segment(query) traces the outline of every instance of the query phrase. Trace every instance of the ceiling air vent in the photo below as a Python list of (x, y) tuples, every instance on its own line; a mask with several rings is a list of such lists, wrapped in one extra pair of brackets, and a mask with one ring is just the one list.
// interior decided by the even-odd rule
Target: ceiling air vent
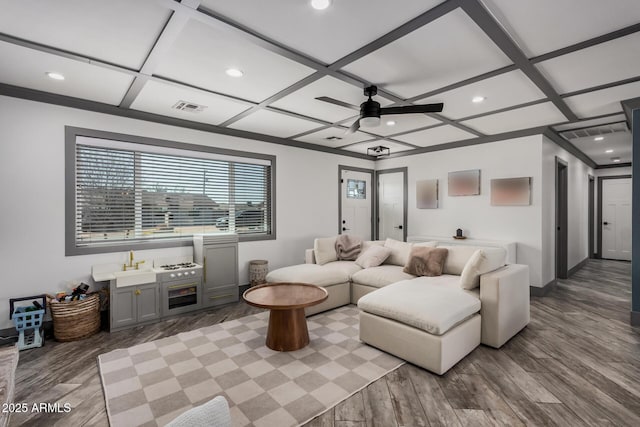
[(342, 140), (343, 138), (335, 136), (331, 136), (324, 138), (329, 141), (335, 141)]
[(190, 102), (180, 100), (175, 104), (171, 107), (174, 109), (195, 113), (203, 111), (207, 106), (200, 105)]

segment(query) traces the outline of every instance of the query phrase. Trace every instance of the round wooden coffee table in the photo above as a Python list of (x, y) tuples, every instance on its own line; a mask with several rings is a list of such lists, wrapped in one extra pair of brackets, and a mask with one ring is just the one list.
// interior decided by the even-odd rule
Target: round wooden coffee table
[(309, 342), (309, 337), (305, 315), (304, 308), (318, 304), (328, 299), (328, 292), (323, 288), (315, 285), (302, 283), (273, 283), (253, 287), (244, 292), (243, 297), (248, 304), (261, 308), (270, 309), (270, 314), (266, 342), (266, 346), (273, 350), (280, 351), (294, 351), (305, 347)]

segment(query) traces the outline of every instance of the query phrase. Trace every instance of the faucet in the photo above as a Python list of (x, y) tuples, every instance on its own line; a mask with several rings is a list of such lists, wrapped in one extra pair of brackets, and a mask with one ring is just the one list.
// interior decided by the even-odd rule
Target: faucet
[(135, 266), (133, 261), (134, 259), (134, 254), (133, 250), (130, 250), (129, 255), (129, 264), (124, 263), (123, 266), (123, 271), (127, 271), (127, 269), (135, 268), (137, 271), (139, 268), (139, 264), (141, 264), (145, 262), (144, 260), (135, 262)]

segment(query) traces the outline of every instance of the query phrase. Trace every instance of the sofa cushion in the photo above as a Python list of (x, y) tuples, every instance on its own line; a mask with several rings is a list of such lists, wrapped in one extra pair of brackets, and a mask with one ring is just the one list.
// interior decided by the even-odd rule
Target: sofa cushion
[(436, 276), (440, 276), (442, 273), (444, 263), (447, 256), (448, 250), (443, 248), (423, 247), (414, 246), (411, 250), (410, 257), (406, 265), (403, 270), (406, 273), (418, 276), (427, 276), (431, 277)]
[(363, 268), (368, 268), (375, 267), (380, 265), (387, 259), (391, 252), (391, 249), (381, 246), (372, 246), (362, 252), (355, 261), (356, 264)]
[(410, 252), (412, 247), (412, 243), (403, 242), (388, 238), (387, 238), (384, 244), (385, 247), (391, 249), (391, 254), (384, 263), (387, 264), (395, 265), (404, 267), (409, 259)]
[(422, 277), (409, 280), (402, 281), (379, 289), (364, 296), (358, 302), (358, 307), (365, 312), (391, 319), (425, 331), (434, 335), (441, 335), (479, 311), (481, 304), (479, 299), (459, 289), (441, 286), (434, 286), (429, 283), (433, 278), (427, 277)]
[(464, 289), (472, 289), (479, 286), (480, 266), (484, 259), (484, 253), (482, 249), (479, 249), (475, 251), (467, 262), (461, 274), (460, 279), (460, 286)]
[(476, 250), (482, 249), (485, 259), (482, 263), (480, 270), (481, 274), (494, 270), (504, 265), (506, 260), (506, 251), (504, 248), (492, 247), (482, 247), (458, 245), (442, 245), (438, 244), (438, 248), (445, 248), (449, 250), (447, 258), (444, 265), (443, 273), (457, 275), (461, 275), (464, 268), (467, 263)]
[(316, 263), (320, 265), (323, 265), (329, 262), (336, 261), (338, 260), (337, 255), (335, 248), (335, 245), (337, 237), (330, 237), (326, 238), (316, 238), (314, 241), (314, 251)]
[(384, 246), (385, 242), (384, 240), (378, 240), (374, 241), (363, 241), (362, 246), (362, 250), (363, 252), (369, 248), (373, 246)]
[(411, 279), (416, 276), (409, 274), (403, 272), (403, 267), (399, 266), (385, 264), (377, 267), (373, 267), (361, 270), (354, 274), (353, 274), (351, 278), (354, 283), (379, 288), (403, 280)]
[(362, 269), (352, 261), (335, 261), (324, 265), (312, 264), (301, 264), (277, 269), (268, 273), (266, 277), (267, 282), (271, 283), (280, 282), (290, 282), (309, 283), (324, 287), (336, 284), (348, 282), (353, 274)]

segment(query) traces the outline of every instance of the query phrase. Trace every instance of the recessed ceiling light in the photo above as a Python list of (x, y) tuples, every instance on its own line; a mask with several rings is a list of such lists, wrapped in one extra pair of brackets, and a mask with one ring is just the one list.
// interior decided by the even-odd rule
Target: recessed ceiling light
[(486, 98), (487, 97), (481, 96), (476, 96), (472, 98), (472, 102), (475, 103), (479, 103), (483, 102)]
[(50, 78), (56, 80), (64, 80), (65, 78), (62, 74), (54, 72), (46, 72), (45, 74)]
[(601, 141), (605, 138), (601, 136), (597, 136), (599, 137), (595, 137), (594, 140), (595, 141)]
[(228, 76), (235, 77), (242, 77), (244, 74), (242, 70), (235, 68), (229, 68), (225, 71)]
[(613, 153), (614, 150), (613, 149), (609, 149), (604, 152), (606, 153)]
[(386, 123), (387, 126), (394, 126), (396, 123), (396, 121), (392, 120), (388, 120)]
[(614, 158), (613, 161), (614, 163), (618, 163), (620, 162), (620, 158)]
[(319, 10), (323, 10), (329, 7), (331, 3), (331, 0), (311, 0), (311, 5), (314, 9)]

